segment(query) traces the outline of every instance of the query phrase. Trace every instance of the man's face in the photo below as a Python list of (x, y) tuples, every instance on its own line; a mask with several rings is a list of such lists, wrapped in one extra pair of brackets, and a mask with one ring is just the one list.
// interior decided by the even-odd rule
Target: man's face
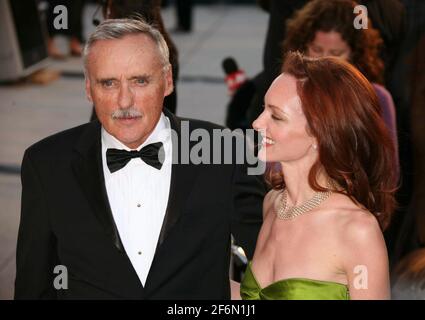
[(97, 116), (105, 130), (131, 149), (135, 149), (143, 143), (154, 129), (160, 117), (163, 106), (163, 99), (173, 91), (171, 68), (165, 72), (162, 64), (159, 51), (153, 40), (148, 35), (140, 34), (138, 35), (128, 35), (121, 39), (107, 40), (100, 40), (94, 43), (87, 58), (86, 94), (89, 100), (94, 104)]

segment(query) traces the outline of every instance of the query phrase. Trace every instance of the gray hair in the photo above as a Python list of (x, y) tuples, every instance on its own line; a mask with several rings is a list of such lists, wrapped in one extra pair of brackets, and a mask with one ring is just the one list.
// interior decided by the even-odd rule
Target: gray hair
[(160, 54), (160, 58), (165, 71), (170, 67), (169, 56), (169, 50), (166, 41), (160, 32), (141, 18), (136, 19), (109, 19), (102, 22), (90, 36), (84, 47), (83, 56), (85, 71), (87, 71), (87, 58), (91, 48), (96, 41), (103, 40), (122, 39), (125, 35), (144, 34), (150, 37), (156, 44)]

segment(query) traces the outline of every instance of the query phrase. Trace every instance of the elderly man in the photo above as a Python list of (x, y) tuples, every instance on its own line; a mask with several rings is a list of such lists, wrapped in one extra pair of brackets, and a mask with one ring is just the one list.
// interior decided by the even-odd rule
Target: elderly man
[[(142, 20), (116, 19), (103, 22), (91, 36), (85, 47), (86, 90), (89, 101), (93, 103), (99, 120), (56, 134), (37, 143), (26, 150), (22, 165), (22, 208), (17, 250), (16, 298), (37, 299), (45, 298), (76, 299), (229, 299), (229, 245), (231, 232), (251, 258), (261, 222), (261, 210), (264, 187), (260, 179), (247, 175), (245, 164), (207, 164), (179, 163), (174, 155), (188, 153), (194, 145), (193, 141), (188, 142), (189, 150), (184, 149), (183, 120), (163, 109), (163, 98), (173, 91), (172, 74), (168, 57), (168, 49), (160, 33)], [(190, 130), (201, 129), (212, 135), (219, 126), (196, 120), (186, 120)]]

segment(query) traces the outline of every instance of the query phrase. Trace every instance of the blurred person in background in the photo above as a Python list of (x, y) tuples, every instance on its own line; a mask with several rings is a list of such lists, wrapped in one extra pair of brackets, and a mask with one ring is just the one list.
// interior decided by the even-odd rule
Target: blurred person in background
[(395, 66), (392, 86), (396, 87), (402, 103), (397, 105), (400, 117), (399, 121), (401, 129), (400, 149), (404, 181), (402, 185), (401, 204), (408, 208), (403, 215), (399, 215), (400, 227), (397, 231), (395, 241), (394, 258), (395, 262), (399, 261), (403, 256), (416, 249), (425, 247), (425, 199), (425, 128), (424, 124), (425, 112), (425, 1), (419, 0), (402, 0), (406, 11), (406, 31), (403, 41), (400, 45), (400, 52)]
[(296, 13), (294, 17), (288, 21), (286, 37), (283, 44), (284, 52), (298, 50), (312, 57), (334, 56), (345, 60), (351, 63), (361, 71), (372, 84), (378, 96), (382, 111), (383, 119), (392, 133), (395, 144), (397, 145), (397, 136), (395, 107), (391, 95), (383, 86), (384, 78), (384, 64), (379, 55), (382, 42), (379, 32), (373, 27), (369, 18), (367, 29), (354, 29), (353, 22), (355, 17), (354, 10), (357, 3), (350, 0), (313, 0)]
[(176, 12), (177, 23), (176, 28), (173, 30), (178, 33), (189, 33), (192, 31), (193, 23), (193, 0), (175, 0)]
[[(47, 15), (47, 21), (49, 34), (48, 43), (48, 53), (52, 58), (61, 59), (65, 58), (65, 55), (56, 47), (54, 40), (54, 36), (60, 34), (69, 38), (69, 48), (71, 56), (81, 56), (83, 39), (82, 32), (82, 17), (84, 2), (84, 0), (47, 0), (49, 5)], [(68, 29), (56, 29), (54, 23), (55, 19), (58, 15), (58, 13), (54, 13), (54, 9), (58, 6), (65, 6), (67, 10), (68, 25)]]
[(396, 265), (392, 274), (392, 298), (395, 300), (425, 300), (425, 248), (418, 249), (410, 253), (406, 256)]
[(280, 74), (282, 63), (282, 42), (284, 38), (286, 27), (285, 23), (293, 14), (296, 10), (301, 8), (308, 0), (257, 0), (257, 4), (265, 11), (269, 14), (268, 24), (263, 53), (263, 70), (253, 77), (248, 79), (231, 97), (227, 107), (226, 126), (232, 129), (241, 128), (250, 128), (254, 119), (259, 115), (265, 93), (273, 81)]

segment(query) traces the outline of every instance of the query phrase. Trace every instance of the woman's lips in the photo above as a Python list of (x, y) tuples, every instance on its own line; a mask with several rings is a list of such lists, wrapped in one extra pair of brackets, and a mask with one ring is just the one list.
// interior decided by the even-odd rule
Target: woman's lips
[(268, 137), (264, 137), (262, 141), (262, 146), (267, 147), (271, 146), (275, 144), (275, 141)]

